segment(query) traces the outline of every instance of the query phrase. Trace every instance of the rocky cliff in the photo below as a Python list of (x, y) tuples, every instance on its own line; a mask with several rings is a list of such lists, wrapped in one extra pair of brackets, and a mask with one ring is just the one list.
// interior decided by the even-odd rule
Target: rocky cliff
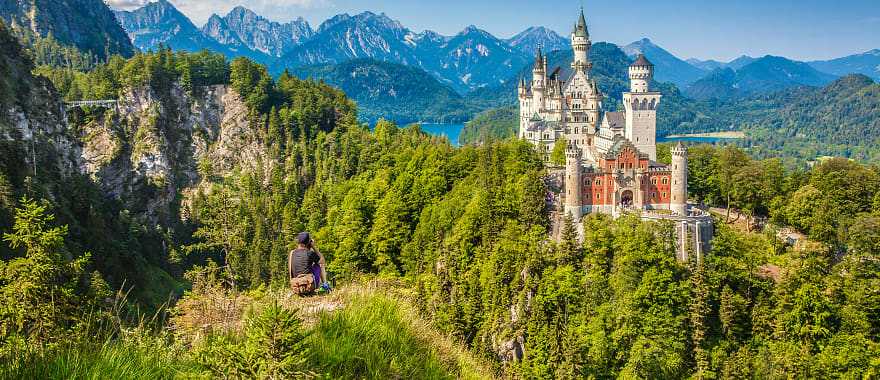
[(6, 28), (0, 26), (0, 99), (0, 160), (0, 168), (9, 176), (8, 180), (20, 183), (26, 176), (31, 175), (37, 170), (54, 176), (65, 175), (78, 171), (81, 166), (79, 143), (66, 129), (63, 105), (58, 94), (48, 80), (31, 75), (32, 64), (14, 37), (6, 32)]
[(118, 106), (79, 125), (79, 138), (82, 143), (83, 168), (101, 187), (105, 193), (122, 201), (130, 211), (156, 223), (172, 223), (177, 216), (182, 194), (198, 186), (213, 175), (221, 175), (237, 168), (249, 170), (254, 168), (254, 163), (261, 162), (267, 149), (263, 146), (259, 129), (251, 128), (246, 107), (237, 94), (224, 86), (199, 87), (190, 95), (178, 85), (173, 85), (168, 94), (161, 94), (149, 87), (130, 90), (123, 95)]

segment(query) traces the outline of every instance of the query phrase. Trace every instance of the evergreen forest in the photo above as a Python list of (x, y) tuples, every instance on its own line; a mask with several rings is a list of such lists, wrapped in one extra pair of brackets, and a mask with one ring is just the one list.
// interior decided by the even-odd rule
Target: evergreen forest
[[(712, 210), (716, 226), (712, 251), (686, 262), (676, 260), (673, 224), (592, 215), (577, 223), (566, 216), (553, 221), (547, 166), (529, 143), (513, 139), (485, 139), (482, 144), (452, 147), (445, 138), (429, 136), (416, 125), (401, 126), (381, 119), (371, 126), (358, 122), (358, 107), (339, 89), (284, 73), (274, 79), (264, 67), (243, 57), (229, 62), (218, 54), (159, 51), (95, 62), (89, 57), (68, 65), (66, 56), (21, 46), (19, 38), (0, 26), (0, 356), (0, 378), (316, 378), (741, 379), (813, 378), (868, 379), (880, 377), (880, 166), (831, 157), (811, 167), (785, 165), (782, 160), (735, 146), (691, 145), (689, 154), (690, 200)], [(141, 90), (155, 98), (149, 118), (112, 130), (112, 141), (133, 157), (151, 157), (166, 151), (173, 177), (144, 177), (144, 202), (102, 190), (109, 185), (70, 167), (68, 158), (99, 135), (89, 132), (116, 119), (121, 109), (85, 107), (66, 113), (67, 128), (54, 129), (49, 108), (63, 100), (127, 98)], [(183, 162), (190, 156), (165, 148), (194, 145), (169, 115), (175, 104), (209, 94), (219, 86), (244, 106), (244, 125), (224, 120), (221, 131), (260, 149), (256, 160)], [(303, 298), (289, 295), (286, 258), (299, 231), (310, 231), (327, 260), (334, 291)], [(138, 206), (159, 198), (169, 200), (166, 212)], [(660, 158), (668, 160), (668, 146), (660, 146)], [(147, 170), (132, 163), (131, 174)], [(491, 116), (510, 119), (510, 111)]]

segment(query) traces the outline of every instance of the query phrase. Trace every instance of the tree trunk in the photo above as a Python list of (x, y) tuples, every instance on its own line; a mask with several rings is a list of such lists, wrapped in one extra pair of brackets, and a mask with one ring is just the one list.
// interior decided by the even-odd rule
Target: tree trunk
[(726, 207), (726, 214), (725, 223), (730, 223), (730, 193), (728, 190), (727, 194)]

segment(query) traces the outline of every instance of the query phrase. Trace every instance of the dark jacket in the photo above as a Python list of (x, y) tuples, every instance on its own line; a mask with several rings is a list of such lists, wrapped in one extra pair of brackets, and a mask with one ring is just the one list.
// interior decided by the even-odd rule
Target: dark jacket
[(312, 250), (299, 248), (292, 251), (289, 256), (289, 274), (292, 279), (300, 275), (312, 273), (311, 269), (313, 265), (318, 264), (320, 259), (318, 255)]

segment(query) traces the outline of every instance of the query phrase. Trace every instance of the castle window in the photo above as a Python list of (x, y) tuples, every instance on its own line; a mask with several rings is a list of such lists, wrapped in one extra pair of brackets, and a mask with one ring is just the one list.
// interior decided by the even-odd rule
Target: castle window
[(601, 178), (597, 178), (595, 182), (596, 185), (601, 185)]
[(651, 181), (653, 185), (656, 185), (657, 183), (657, 178), (652, 178)]
[(667, 193), (665, 192), (663, 192), (662, 195), (663, 198), (666, 198), (667, 197)]
[(656, 198), (657, 195), (656, 192), (652, 192), (651, 195), (652, 198)]
[(662, 182), (664, 185), (668, 184), (668, 178), (666, 178), (664, 177), (662, 181)]
[(602, 195), (597, 193), (596, 196), (597, 199), (600, 199), (601, 196)]

